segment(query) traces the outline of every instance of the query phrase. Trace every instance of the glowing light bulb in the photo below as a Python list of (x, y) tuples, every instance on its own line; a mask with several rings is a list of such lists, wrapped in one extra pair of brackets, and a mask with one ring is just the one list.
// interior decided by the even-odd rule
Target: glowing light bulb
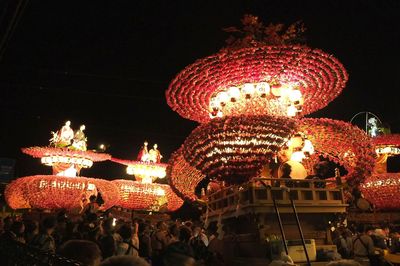
[(307, 140), (304, 141), (304, 145), (302, 150), (303, 152), (307, 152), (308, 154), (312, 154), (314, 153), (314, 149), (313, 145), (311, 141), (307, 139)]
[(229, 96), (227, 92), (222, 91), (217, 94), (217, 98), (221, 106), (224, 106), (227, 102), (229, 100)]
[(282, 86), (280, 84), (276, 84), (272, 86), (271, 91), (271, 92), (274, 96), (279, 97), (281, 96), (281, 88)]
[(252, 94), (254, 93), (255, 89), (254, 84), (247, 83), (246, 85), (245, 83), (242, 89), (242, 90), (245, 95), (246, 99), (250, 99)]
[(288, 96), (291, 102), (296, 102), (300, 101), (301, 97), (302, 99), (302, 95), (300, 91), (301, 90), (296, 90), (298, 89), (289, 91)]
[(230, 87), (227, 92), (232, 102), (235, 102), (240, 96), (240, 92), (239, 88), (235, 87)]
[(305, 158), (306, 158), (306, 157), (302, 151), (296, 151), (298, 152), (293, 152), (291, 156), (290, 160), (300, 162)]
[(296, 116), (297, 110), (297, 108), (291, 105), (292, 106), (289, 106), (287, 110), (287, 114), (289, 117), (293, 117)]
[(267, 93), (268, 95), (270, 91), (270, 86), (269, 84), (265, 82), (261, 82), (256, 85), (256, 92), (262, 97), (266, 97)]

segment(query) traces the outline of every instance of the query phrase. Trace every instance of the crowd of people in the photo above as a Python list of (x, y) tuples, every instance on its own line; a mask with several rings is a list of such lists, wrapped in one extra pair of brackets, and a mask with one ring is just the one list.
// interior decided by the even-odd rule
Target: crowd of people
[[(223, 257), (223, 243), (218, 238), (218, 229), (211, 226), (205, 230), (200, 222), (183, 221), (159, 221), (155, 223), (147, 220), (137, 218), (126, 221), (114, 218), (110, 212), (98, 212), (98, 206), (95, 199), (91, 198), (90, 202), (85, 208), (81, 216), (72, 218), (61, 212), (43, 217), (40, 222), (28, 215), (23, 217), (7, 217), (0, 221), (0, 242), (6, 245), (17, 242), (51, 254), (57, 254), (63, 257), (71, 259), (84, 265), (130, 265), (178, 266), (203, 265), (225, 265)], [(379, 228), (367, 227), (360, 224), (350, 228), (338, 227), (332, 234), (332, 239), (337, 248), (338, 253), (328, 259), (337, 261), (330, 265), (360, 265), (385, 266), (384, 253), (400, 253), (400, 231), (385, 225)], [(295, 265), (288, 256), (282, 256), (279, 260), (272, 261), (270, 265)], [(340, 259), (346, 259), (346, 261), (338, 261)]]
[(139, 218), (127, 221), (113, 217), (111, 213), (101, 213), (97, 211), (96, 204), (89, 204), (82, 216), (72, 219), (62, 212), (44, 217), (40, 223), (36, 220), (28, 217), (7, 217), (3, 219), (0, 228), (0, 242), (5, 243), (17, 242), (40, 249), (41, 251), (56, 254), (73, 260), (85, 265), (137, 265), (142, 266), (147, 265), (184, 266), (197, 265), (223, 265), (222, 257), (218, 251), (217, 236), (216, 230), (203, 230), (200, 223), (189, 221), (185, 222), (179, 221), (160, 221), (155, 223)]
[(377, 226), (366, 225), (360, 223), (349, 228), (345, 227), (339, 227), (332, 233), (334, 245), (336, 244), (338, 252), (342, 258), (349, 259), (353, 259), (363, 265), (379, 266), (390, 265), (385, 259), (385, 254), (393, 254), (400, 253), (400, 232), (398, 228), (387, 225)]

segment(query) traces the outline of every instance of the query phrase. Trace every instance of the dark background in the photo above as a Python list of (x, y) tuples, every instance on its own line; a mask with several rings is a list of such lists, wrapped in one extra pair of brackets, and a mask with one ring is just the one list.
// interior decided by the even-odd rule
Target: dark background
[[(400, 133), (400, 119), (398, 114), (400, 66), (399, 1), (349, 1), (258, 1), (254, 0), (234, 1), (151, 1), (118, 0), (108, 1), (83, 1), (8, 0), (0, 2), (0, 33), (5, 37), (18, 3), (22, 6), (18, 22), (5, 42), (0, 59), (0, 105), (1, 110), (0, 157), (17, 158), (16, 176), (51, 173), (51, 169), (40, 165), (39, 160), (30, 158), (19, 151), (21, 147), (48, 145), (51, 131), (59, 130), (66, 120), (72, 120), (72, 129), (77, 129), (83, 122), (86, 126), (89, 148), (94, 148), (101, 143), (110, 144), (108, 152), (117, 158), (134, 159), (144, 140), (158, 144), (166, 162), (172, 152), (177, 149), (197, 123), (182, 118), (166, 105), (165, 92), (171, 79), (187, 65), (220, 49), (228, 36), (221, 28), (240, 25), (240, 18), (247, 13), (257, 15), (266, 23), (291, 23), (302, 19), (307, 27), (307, 44), (335, 55), (345, 66), (349, 74), (349, 80), (342, 94), (326, 108), (311, 115), (313, 117), (326, 117), (348, 121), (359, 111), (370, 111), (392, 126), (392, 132)], [(95, 164), (92, 169), (83, 171), (82, 175), (95, 177), (114, 178), (126, 176), (125, 167), (109, 162)]]

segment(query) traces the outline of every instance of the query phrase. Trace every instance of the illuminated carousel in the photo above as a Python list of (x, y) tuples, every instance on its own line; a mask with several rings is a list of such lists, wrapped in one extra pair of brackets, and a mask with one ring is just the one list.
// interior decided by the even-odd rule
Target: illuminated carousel
[(115, 180), (111, 181), (118, 189), (120, 197), (118, 204), (121, 207), (130, 210), (157, 212), (168, 212), (176, 210), (183, 205), (183, 200), (174, 193), (169, 185), (154, 183), (155, 180), (160, 179), (164, 179), (166, 176), (166, 172), (167, 164), (161, 163), (161, 158), (163, 157), (158, 149), (158, 145), (154, 144), (153, 148), (148, 151), (148, 143), (145, 142), (139, 153), (136, 160), (123, 160), (115, 158), (110, 159), (113, 161), (127, 166), (126, 170), (127, 174), (135, 176), (135, 181), (122, 179)]
[[(241, 257), (265, 257), (265, 242), (271, 234), (279, 234), (273, 202), (274, 197), (282, 207), (280, 213), (289, 224), (285, 226), (287, 239), (299, 239), (298, 232), (295, 228), (289, 198), (294, 199), (302, 224), (305, 238), (314, 240), (319, 245), (329, 242), (328, 224), (339, 213), (345, 213), (347, 205), (343, 194), (342, 181), (354, 186), (363, 182), (371, 173), (374, 167), (375, 157), (370, 138), (363, 131), (349, 123), (324, 118), (314, 119), (302, 117), (326, 106), (342, 92), (348, 78), (345, 68), (335, 57), (320, 50), (297, 44), (304, 29), (299, 22), (285, 28), (282, 24), (265, 26), (254, 16), (247, 15), (242, 19), (243, 29), (227, 28), (230, 33), (241, 36), (228, 38), (228, 46), (211, 56), (198, 60), (184, 69), (174, 78), (166, 92), (168, 105), (183, 117), (201, 123), (187, 138), (183, 144), (171, 157), (167, 171), (170, 176), (170, 184), (178, 195), (188, 200), (200, 200), (206, 203), (205, 217), (206, 223), (216, 223), (219, 229), (224, 225), (237, 234), (236, 241), (227, 238), (224, 244), (227, 250), (239, 248)], [(323, 160), (337, 165), (343, 172), (336, 171), (336, 179), (325, 181), (318, 179), (318, 166)], [(203, 179), (211, 180), (205, 197), (194, 192)], [(290, 185), (290, 190), (281, 188)], [(241, 242), (240, 233), (244, 238)], [(261, 183), (270, 185), (265, 187)]]
[(37, 175), (18, 178), (7, 186), (5, 193), (6, 200), (9, 206), (14, 209), (31, 208), (52, 210), (61, 209), (69, 210), (69, 211), (82, 209), (84, 205), (88, 200), (91, 195), (100, 195), (104, 201), (101, 209), (108, 209), (120, 200), (117, 187), (109, 181), (101, 179), (91, 178), (80, 176), (80, 172), (82, 168), (90, 168), (94, 163), (111, 159), (110, 155), (87, 150), (87, 139), (84, 133), (85, 127), (83, 124), (76, 132), (70, 127), (71, 122), (67, 121), (63, 127), (58, 132), (52, 132), (53, 137), (51, 138), (49, 147), (37, 147), (23, 148), (22, 152), (36, 158), (40, 158), (42, 164), (52, 167), (53, 172), (52, 175)]

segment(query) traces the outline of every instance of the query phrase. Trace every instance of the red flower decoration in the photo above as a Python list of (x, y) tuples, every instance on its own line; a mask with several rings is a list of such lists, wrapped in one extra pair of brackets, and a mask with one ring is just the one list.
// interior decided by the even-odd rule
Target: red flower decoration
[(357, 127), (345, 122), (324, 118), (315, 119), (309, 118), (306, 118), (299, 120), (299, 131), (304, 133), (313, 144), (315, 151), (315, 155), (310, 158), (312, 159), (317, 157), (315, 156), (322, 156), (345, 167), (348, 172), (346, 179), (352, 184), (359, 184), (367, 177), (371, 175), (375, 162), (376, 155), (372, 145), (370, 137), (368, 137), (366, 133)]
[(186, 200), (193, 201), (197, 200), (195, 193), (195, 189), (199, 182), (205, 178), (205, 175), (195, 168), (188, 163), (183, 156), (182, 147), (174, 152), (169, 160), (169, 164), (167, 168), (167, 174), (169, 177), (169, 183), (174, 192), (181, 197)]
[(398, 210), (400, 206), (400, 173), (385, 173), (383, 174), (374, 174), (366, 179), (361, 185), (360, 189), (366, 199), (370, 201), (374, 206), (375, 208), (383, 210)]
[[(210, 120), (209, 111), (210, 100), (213, 95), (232, 86), (238, 86), (249, 83), (267, 82), (271, 84), (293, 84), (298, 87), (303, 96), (304, 102), (301, 114), (306, 115), (324, 107), (341, 93), (348, 78), (346, 71), (342, 65), (336, 58), (317, 49), (312, 49), (305, 46), (270, 46), (252, 47), (235, 50), (225, 49), (214, 55), (198, 60), (181, 71), (171, 83), (166, 93), (168, 105), (183, 117), (203, 123)], [(256, 101), (249, 105), (239, 105), (235, 108), (231, 109), (227, 115), (260, 115), (265, 114), (276, 115), (277, 111), (281, 113), (279, 100), (272, 98), (268, 98), (262, 101)]]
[(70, 210), (82, 207), (82, 198), (88, 199), (90, 195), (96, 194), (100, 192), (105, 203), (103, 208), (109, 208), (119, 201), (119, 196), (117, 188), (110, 182), (105, 180), (99, 179), (80, 177), (73, 177), (75, 178), (47, 175), (38, 175), (20, 178), (9, 184), (6, 189), (6, 200), (10, 207), (17, 209), (30, 207), (44, 209), (65, 209)]
[(91, 160), (92, 162), (96, 162), (109, 160), (112, 158), (109, 154), (93, 152), (94, 151), (85, 151), (73, 150), (65, 148), (47, 147), (30, 147), (28, 148), (21, 148), (22, 152), (31, 156), (35, 158), (39, 158), (51, 156), (61, 156), (79, 158)]
[(386, 135), (380, 135), (376, 137), (372, 138), (372, 141), (373, 145), (377, 147), (382, 146), (393, 146), (400, 147), (400, 134), (388, 134)]
[(153, 183), (149, 184), (144, 184), (139, 182), (128, 180), (124, 180), (120, 179), (111, 181), (111, 183), (115, 184), (119, 191), (120, 199), (118, 203), (119, 206), (128, 209), (139, 210), (172, 211), (177, 210), (183, 204), (183, 200), (174, 193), (169, 185)]
[(216, 178), (231, 183), (241, 183), (256, 175), (270, 158), (273, 153), (277, 152), (295, 130), (295, 121), (291, 119), (281, 117), (265, 116), (242, 116), (238, 117), (228, 117), (221, 119), (215, 119), (196, 128), (185, 141), (183, 145), (183, 156), (188, 163), (199, 170), (205, 175), (211, 178)]

